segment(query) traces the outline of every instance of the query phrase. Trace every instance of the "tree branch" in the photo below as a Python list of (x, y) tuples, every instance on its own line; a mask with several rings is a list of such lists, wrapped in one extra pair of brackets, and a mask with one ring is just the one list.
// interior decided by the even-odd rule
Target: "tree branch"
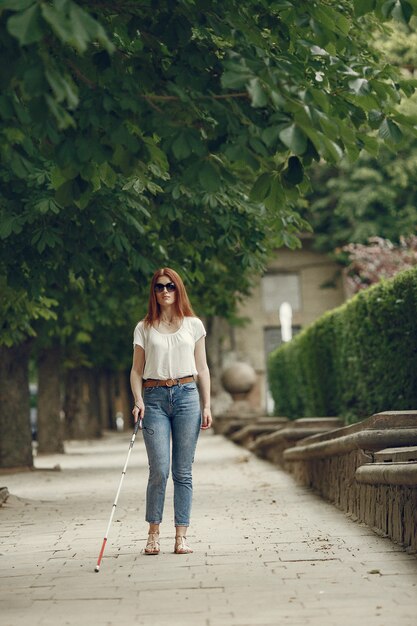
[(67, 61), (67, 62), (69, 66), (70, 66), (74, 73), (81, 81), (92, 89), (95, 89), (97, 85), (95, 83), (85, 76), (82, 73), (76, 65), (70, 60)]
[[(241, 98), (249, 98), (249, 94), (246, 92), (239, 92), (235, 93), (227, 94), (202, 95), (196, 99), (213, 99), (215, 100)], [(179, 101), (181, 100), (179, 96), (167, 95), (149, 94), (139, 96), (150, 101)]]

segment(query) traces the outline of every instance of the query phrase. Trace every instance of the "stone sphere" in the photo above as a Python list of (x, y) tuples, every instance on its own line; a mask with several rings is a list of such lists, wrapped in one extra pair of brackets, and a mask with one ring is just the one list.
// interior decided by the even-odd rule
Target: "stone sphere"
[(244, 362), (235, 362), (224, 370), (221, 377), (221, 381), (225, 390), (232, 395), (246, 393), (250, 391), (256, 382), (256, 373), (253, 367)]

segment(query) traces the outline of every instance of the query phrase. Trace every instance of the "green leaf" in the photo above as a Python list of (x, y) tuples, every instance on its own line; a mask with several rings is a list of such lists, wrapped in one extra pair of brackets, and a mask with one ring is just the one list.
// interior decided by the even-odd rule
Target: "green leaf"
[(96, 41), (100, 42), (110, 53), (114, 50), (114, 46), (108, 38), (104, 29), (101, 24), (85, 11), (72, 2), (70, 3), (64, 3), (67, 9), (69, 5), (69, 13), (56, 5), (51, 6), (42, 3), (42, 14), (44, 18), (49, 24), (59, 39), (64, 42), (72, 46), (81, 53), (85, 52), (89, 43)]
[(320, 156), (316, 149), (316, 148), (310, 139), (308, 139), (306, 152), (304, 153), (303, 157), (303, 161), (304, 165), (309, 166), (312, 162), (314, 160), (317, 162), (321, 161), (320, 160)]
[(314, 101), (318, 104), (325, 113), (328, 113), (330, 109), (330, 98), (328, 94), (324, 91), (319, 89), (314, 88), (310, 88), (309, 91), (313, 97)]
[(271, 175), (268, 173), (262, 173), (255, 182), (251, 190), (250, 194), (250, 198), (252, 201), (261, 202), (267, 197), (270, 191), (272, 179)]
[(388, 118), (385, 118), (380, 127), (378, 133), (381, 138), (387, 141), (394, 143), (399, 143), (403, 139), (403, 135), (398, 125), (394, 122)]
[(244, 88), (249, 82), (253, 77), (253, 72), (249, 68), (244, 65), (235, 62), (227, 61), (224, 64), (225, 70), (221, 77), (221, 84), (223, 88), (229, 89)]
[(18, 39), (20, 45), (29, 45), (39, 41), (43, 38), (44, 34), (42, 28), (40, 6), (37, 4), (31, 6), (23, 12), (10, 17), (7, 23), (7, 28), (9, 33)]
[(10, 98), (5, 95), (0, 95), (0, 113), (4, 120), (8, 120), (14, 118), (14, 111)]
[(61, 211), (59, 207), (53, 199), (49, 198), (44, 198), (36, 203), (34, 207), (39, 213), (44, 214), (51, 212), (52, 213), (57, 214)]
[(369, 111), (373, 109), (378, 109), (381, 103), (378, 98), (371, 95), (359, 95), (353, 93), (347, 94), (346, 99), (351, 102), (356, 106), (363, 109), (365, 111)]
[[(57, 11), (55, 7), (44, 4), (42, 6), (42, 14), (44, 18), (48, 23), (58, 37), (64, 42), (68, 43), (72, 35), (72, 30), (71, 25), (64, 12)], [(82, 52), (85, 50), (85, 44), (79, 52)]]
[(264, 202), (265, 206), (276, 211), (279, 211), (285, 203), (285, 194), (279, 174), (275, 174), (272, 178), (272, 180), (270, 188), (270, 192)]
[(79, 103), (78, 97), (72, 86), (64, 76), (53, 69), (51, 67), (45, 71), (45, 75), (58, 103), (66, 99), (70, 109), (75, 109)]
[(28, 175), (33, 173), (33, 166), (30, 161), (23, 156), (15, 150), (13, 150), (9, 158), (9, 162), (12, 169), (16, 176), (23, 179), (27, 178)]
[(221, 185), (221, 180), (218, 168), (208, 161), (205, 161), (199, 171), (198, 175), (198, 179), (203, 188), (208, 192), (211, 193), (218, 191)]
[(317, 117), (321, 128), (325, 134), (329, 137), (334, 138), (338, 138), (339, 131), (337, 123), (335, 119), (316, 110)]
[(384, 117), (384, 115), (382, 111), (376, 110), (371, 110), (368, 114), (368, 118), (369, 124), (372, 129), (376, 129), (379, 128)]
[(307, 145), (307, 138), (297, 125), (293, 124), (292, 125), (283, 130), (278, 134), (282, 142), (295, 154), (300, 155), (304, 153), (306, 149)]
[(22, 129), (16, 128), (7, 128), (7, 127), (3, 129), (3, 131), (4, 137), (7, 138), (8, 142), (12, 144), (22, 144), (24, 141), (26, 136)]
[(415, 92), (416, 88), (416, 82), (417, 82), (414, 78), (410, 80), (402, 80), (398, 81), (398, 85), (400, 89), (404, 92), (404, 94), (408, 97), (412, 96)]
[(171, 146), (172, 151), (176, 159), (181, 160), (185, 159), (189, 157), (191, 153), (191, 149), (187, 140), (186, 131), (178, 134), (176, 138), (173, 142)]
[(358, 95), (367, 95), (370, 91), (370, 87), (369, 83), (366, 79), (362, 78), (357, 78), (348, 82), (349, 86), (352, 91)]
[(318, 31), (323, 26), (331, 32), (333, 32), (337, 29), (345, 35), (348, 34), (352, 23), (341, 13), (331, 7), (321, 4), (315, 9), (314, 13), (316, 17), (316, 27)]
[(356, 163), (357, 160), (360, 154), (360, 149), (357, 145), (351, 144), (347, 145), (346, 146), (346, 153), (348, 158), (351, 163)]
[(268, 126), (262, 131), (261, 138), (265, 145), (269, 147), (275, 146), (279, 138), (280, 126)]
[(366, 151), (373, 156), (378, 156), (379, 151), (380, 143), (376, 137), (373, 137), (368, 135), (364, 135), (360, 138), (363, 144)]
[(72, 204), (73, 200), (73, 181), (68, 180), (56, 190), (55, 198), (58, 203), (63, 206), (68, 206)]
[(267, 105), (268, 101), (267, 95), (262, 86), (259, 78), (255, 78), (250, 80), (249, 85), (247, 89), (251, 97), (253, 107), (264, 107)]
[(36, 246), (36, 248), (39, 254), (42, 254), (47, 247), (54, 248), (56, 244), (62, 245), (62, 239), (54, 233), (52, 229), (45, 228), (41, 228), (36, 230), (32, 236), (31, 243)]
[[(159, 176), (162, 178), (169, 177), (169, 165), (167, 156), (164, 151), (159, 148), (156, 144), (155, 139), (148, 137), (143, 137), (142, 139), (148, 150), (152, 161), (154, 166), (158, 166), (160, 170)], [(205, 152), (197, 152), (200, 156)], [(200, 149), (202, 146), (201, 141), (199, 145)]]
[(266, 157), (268, 157), (268, 152), (263, 142), (259, 139), (255, 137), (250, 137), (248, 143), (250, 148), (251, 148), (259, 155)]
[(394, 8), (392, 12), (392, 17), (405, 23), (408, 24), (413, 14), (413, 8), (410, 3), (405, 0), (400, 0), (396, 2), (396, 3)]
[(15, 219), (15, 215), (11, 217), (7, 218), (2, 218), (2, 220), (0, 220), (0, 239), (4, 240), (5, 239), (10, 236), (10, 235), (13, 231), (13, 227)]
[(382, 15), (386, 18), (388, 18), (391, 14), (396, 4), (397, 0), (388, 0), (382, 5), (381, 9)]
[[(196, 131), (192, 129), (183, 128), (176, 136), (171, 145), (171, 149), (175, 157), (179, 160), (183, 160), (192, 155), (197, 156), (203, 156), (207, 150)], [(166, 157), (162, 158), (162, 152), (155, 146), (151, 153), (152, 157), (161, 164), (162, 169), (168, 169), (168, 164)], [(147, 143), (148, 148), (151, 147)]]
[(376, 0), (354, 0), (354, 7), (355, 15), (359, 17), (374, 10), (374, 9), (376, 5)]
[(77, 33), (84, 31), (87, 42), (94, 40), (98, 41), (110, 54), (115, 50), (115, 47), (108, 37), (103, 26), (88, 13), (72, 2), (70, 12), (70, 17), (74, 27), (74, 32)]
[(73, 118), (65, 109), (65, 108), (58, 103), (51, 95), (47, 94), (46, 93), (45, 98), (46, 102), (50, 111), (56, 119), (59, 129), (62, 130), (69, 127), (75, 127), (75, 122)]
[(113, 188), (117, 180), (117, 176), (112, 167), (105, 161), (99, 168), (100, 177), (104, 184), (109, 188)]
[(56, 166), (52, 168), (50, 173), (51, 177), (51, 183), (52, 187), (56, 190), (62, 185), (67, 182), (77, 177), (78, 171), (75, 167), (69, 166), (63, 169)]
[(340, 161), (343, 156), (343, 151), (341, 147), (335, 142), (330, 139), (324, 135), (322, 135), (321, 140), (323, 144), (324, 150), (324, 154), (325, 158), (331, 162), (336, 163)]
[(25, 9), (34, 4), (35, 4), (36, 0), (0, 0), (0, 10), (8, 9), (14, 11), (21, 11)]

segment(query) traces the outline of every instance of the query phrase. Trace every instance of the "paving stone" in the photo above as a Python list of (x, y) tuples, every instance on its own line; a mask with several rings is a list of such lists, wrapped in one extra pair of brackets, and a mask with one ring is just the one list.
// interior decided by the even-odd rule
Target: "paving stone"
[(61, 472), (40, 471), (6, 476), (10, 497), (1, 510), (0, 593), (1, 626), (105, 626), (352, 626), (356, 621), (371, 626), (388, 626), (394, 622), (402, 626), (415, 626), (417, 609), (417, 559), (363, 525), (354, 524), (348, 517), (304, 488), (297, 487), (290, 476), (270, 464), (250, 456), (220, 436), (204, 433), (200, 439), (194, 471), (195, 497), (189, 539), (195, 553), (185, 556), (173, 555), (174, 536), (171, 481), (168, 490), (164, 523), (161, 527), (161, 554), (155, 558), (143, 555), (147, 527), (143, 521), (147, 465), (142, 439), (135, 443), (99, 575), (93, 572), (128, 449), (130, 434), (108, 434), (98, 442), (69, 442), (66, 455), (39, 456), (36, 463), (46, 469), (60, 464)]

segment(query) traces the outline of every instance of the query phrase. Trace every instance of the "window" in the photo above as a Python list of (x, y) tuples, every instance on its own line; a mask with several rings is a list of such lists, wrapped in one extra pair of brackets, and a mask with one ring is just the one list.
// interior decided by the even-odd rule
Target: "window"
[[(270, 353), (282, 344), (281, 331), (279, 326), (272, 327), (268, 327), (264, 328), (264, 348), (266, 360)], [(293, 337), (300, 332), (301, 328), (298, 324), (297, 326), (292, 326), (292, 335)]]
[(280, 305), (284, 302), (288, 302), (291, 306), (293, 311), (300, 311), (301, 307), (300, 282), (298, 274), (292, 273), (280, 273), (272, 274), (265, 275), (262, 279), (262, 299), (264, 311), (268, 313), (279, 313)]

